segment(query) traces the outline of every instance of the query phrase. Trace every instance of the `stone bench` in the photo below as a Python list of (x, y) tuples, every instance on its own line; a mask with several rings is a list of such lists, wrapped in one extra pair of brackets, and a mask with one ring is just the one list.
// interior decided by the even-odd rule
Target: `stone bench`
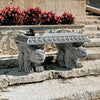
[(16, 37), (15, 40), (17, 46), (20, 51), (20, 53), (18, 59), (20, 69), (26, 72), (32, 72), (37, 71), (35, 72), (40, 72), (44, 70), (44, 67), (40, 65), (45, 61), (46, 55), (45, 57), (45, 53), (43, 47), (46, 44), (56, 44), (57, 48), (58, 48), (57, 61), (57, 62), (60, 66), (65, 67), (69, 69), (75, 68), (79, 68), (83, 66), (81, 62), (80, 63), (80, 59), (85, 59), (86, 57), (86, 50), (84, 46), (83, 47), (84, 42), (88, 42), (90, 41), (86, 35), (74, 33), (49, 33), (45, 35), (41, 36), (35, 36), (34, 29), (30, 29), (30, 32), (27, 34), (21, 34)]

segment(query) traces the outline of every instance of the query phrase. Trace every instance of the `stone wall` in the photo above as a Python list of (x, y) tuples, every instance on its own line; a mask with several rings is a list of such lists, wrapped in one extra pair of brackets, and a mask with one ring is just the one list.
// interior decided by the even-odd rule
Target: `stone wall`
[(45, 11), (51, 11), (51, 10), (55, 12), (57, 15), (61, 15), (64, 11), (70, 12), (75, 15), (77, 16), (81, 16), (84, 17), (82, 16), (86, 15), (86, 11), (85, 13), (86, 8), (85, 6), (86, 0), (0, 0), (0, 9), (4, 8), (6, 6), (13, 6), (13, 5), (17, 7), (19, 5), (21, 9), (27, 9), (28, 6), (35, 7), (39, 6), (43, 11), (47, 10)]
[[(19, 52), (19, 50), (18, 50), (14, 41), (14, 38), (19, 34), (27, 33), (25, 32), (29, 30), (27, 29), (34, 27), (32, 28), (37, 28), (39, 27), (45, 30), (46, 31), (37, 31), (35, 32), (39, 35), (45, 34), (51, 32), (53, 33), (58, 32), (71, 32), (82, 33), (83, 31), (83, 25), (40, 25), (42, 26), (34, 25), (36, 26), (32, 25), (34, 26), (1, 26), (0, 29), (0, 59), (7, 57), (12, 57), (13, 55), (17, 55)], [(49, 46), (44, 46), (46, 47), (45, 49), (47, 52), (56, 51), (55, 45), (47, 45)], [(11, 56), (8, 56), (9, 55)]]

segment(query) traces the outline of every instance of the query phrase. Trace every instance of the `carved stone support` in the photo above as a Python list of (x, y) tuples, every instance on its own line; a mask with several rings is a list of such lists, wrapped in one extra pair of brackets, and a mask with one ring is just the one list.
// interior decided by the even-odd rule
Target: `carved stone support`
[(58, 51), (57, 60), (58, 64), (61, 66), (68, 68), (68, 69), (77, 68), (83, 67), (82, 62), (81, 64), (80, 59), (85, 59), (86, 57), (86, 49), (83, 47), (79, 47), (83, 44), (81, 42), (79, 46), (79, 43), (74, 44), (72, 43), (68, 43), (66, 44), (57, 44)]
[[(15, 39), (15, 41), (20, 51), (20, 53), (18, 59), (19, 63), (19, 67), (20, 69), (25, 71), (26, 72), (32, 72), (37, 71), (35, 72), (40, 72), (44, 70), (44, 67), (40, 64), (43, 63), (45, 59), (45, 53), (43, 47), (46, 44), (55, 44), (57, 46), (58, 50), (57, 61), (60, 66), (65, 67), (68, 69), (77, 68), (79, 68), (83, 66), (81, 62), (80, 63), (80, 59), (85, 59), (86, 57), (86, 49), (83, 47), (81, 46), (85, 43), (83, 42), (88, 42), (90, 41), (85, 35), (73, 33), (48, 33), (47, 35), (41, 36), (35, 36), (31, 34), (18, 35)], [(31, 29), (30, 33), (34, 33), (33, 29)]]
[(34, 46), (35, 47), (32, 51), (32, 47), (30, 48), (24, 48), (23, 51), (21, 51), (18, 58), (19, 66), (20, 69), (26, 72), (30, 72), (28, 73), (33, 72), (35, 71), (38, 72), (44, 71), (44, 67), (40, 65), (42, 64), (40, 63), (43, 63), (45, 59), (45, 54), (44, 50), (40, 49), (38, 49)]

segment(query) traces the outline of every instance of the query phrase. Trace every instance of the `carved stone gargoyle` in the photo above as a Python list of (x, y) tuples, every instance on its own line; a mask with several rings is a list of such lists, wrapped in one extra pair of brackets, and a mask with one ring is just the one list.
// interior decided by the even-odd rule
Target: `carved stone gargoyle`
[(45, 59), (45, 53), (43, 49), (43, 46), (46, 44), (56, 44), (57, 48), (58, 48), (57, 61), (60, 66), (65, 67), (69, 69), (75, 68), (79, 68), (83, 66), (81, 62), (80, 63), (80, 59), (85, 59), (86, 57), (86, 51), (85, 47), (81, 46), (85, 43), (83, 42), (88, 42), (90, 41), (86, 35), (74, 33), (49, 33), (45, 35), (41, 36), (33, 36), (36, 35), (31, 33), (33, 32), (34, 34), (34, 29), (30, 29), (30, 33), (32, 34), (21, 34), (16, 37), (15, 40), (17, 46), (20, 51), (20, 53), (18, 59), (20, 69), (25, 71), (26, 72), (32, 72), (37, 71), (35, 72), (40, 72), (44, 70), (44, 67), (40, 64), (43, 63)]

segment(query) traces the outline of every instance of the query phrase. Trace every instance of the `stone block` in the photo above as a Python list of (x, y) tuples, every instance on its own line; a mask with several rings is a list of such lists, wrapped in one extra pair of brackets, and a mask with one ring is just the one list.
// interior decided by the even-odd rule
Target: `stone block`
[(28, 74), (24, 72), (20, 71), (21, 70), (17, 68), (1, 69), (0, 70), (0, 88), (3, 87), (11, 86), (12, 85), (17, 84), (32, 83), (37, 83), (42, 82), (47, 80), (58, 79), (64, 79), (66, 80), (67, 79), (80, 77), (89, 76), (95, 75), (94, 76), (100, 75), (100, 60), (94, 60), (92, 61), (83, 61), (84, 68), (83, 66), (83, 68), (79, 68), (71, 70), (67, 70), (66, 68), (63, 68), (59, 66), (57, 66), (53, 64), (50, 65), (50, 64), (46, 66), (46, 71), (38, 73), (35, 72), (33, 73)]
[(86, 8), (85, 6), (86, 0), (31, 0), (25, 1), (27, 0), (20, 0), (22, 1), (18, 0), (0, 0), (0, 9), (4, 8), (6, 6), (12, 6), (14, 5), (15, 7), (20, 6), (21, 9), (27, 9), (28, 6), (33, 7), (33, 8), (38, 6), (44, 11), (52, 11), (56, 13), (58, 15), (62, 15), (60, 14), (64, 13), (64, 11), (69, 12), (75, 15), (76, 16), (80, 16), (82, 17), (86, 15), (86, 11), (85, 13)]
[(71, 13), (76, 16), (81, 16), (81, 17), (86, 15), (85, 9), (86, 11), (85, 4), (85, 0), (37, 0), (39, 1), (35, 0), (28, 0), (30, 1), (23, 3), (25, 4), (25, 8), (29, 7), (27, 6), (35, 7), (39, 6), (43, 11), (52, 11), (56, 13), (58, 15), (60, 15), (66, 11), (67, 12)]

